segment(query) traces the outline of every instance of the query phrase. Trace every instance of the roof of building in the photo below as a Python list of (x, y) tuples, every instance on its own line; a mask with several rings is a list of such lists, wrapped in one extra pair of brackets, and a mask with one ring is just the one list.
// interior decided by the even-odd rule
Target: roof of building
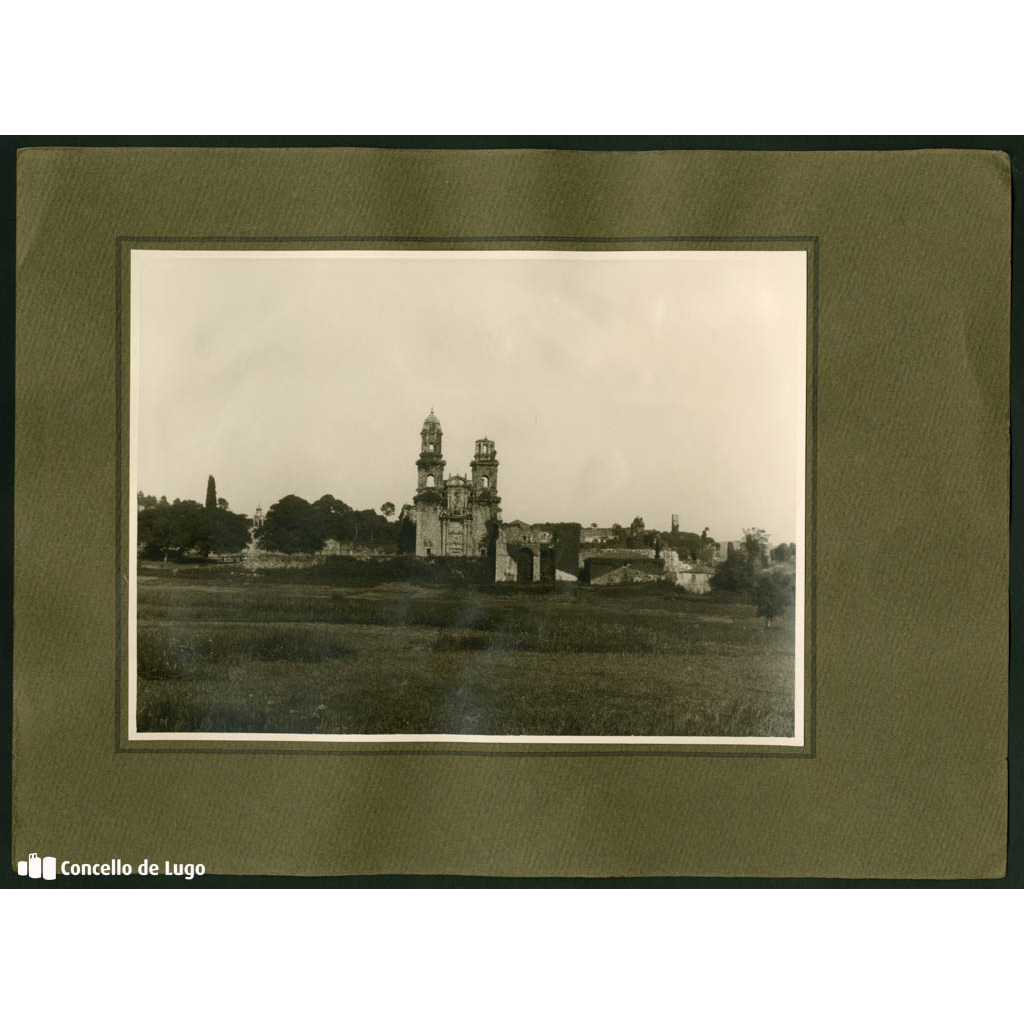
[(433, 407), (431, 407), (430, 412), (423, 425), (424, 429), (435, 428), (440, 428), (440, 423), (434, 412)]
[(619, 583), (655, 582), (661, 578), (658, 574), (653, 574), (631, 566), (622, 566), (591, 581), (595, 584), (605, 585)]

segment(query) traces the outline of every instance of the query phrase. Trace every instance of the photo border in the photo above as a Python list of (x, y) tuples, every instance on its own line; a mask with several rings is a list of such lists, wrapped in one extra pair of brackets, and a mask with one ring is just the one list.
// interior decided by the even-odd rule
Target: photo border
[[(816, 754), (816, 649), (817, 449), (819, 236), (535, 236), (531, 235), (441, 236), (350, 235), (342, 236), (165, 236), (125, 235), (115, 239), (116, 363), (116, 500), (115, 753), (201, 753), (373, 755), (394, 754), (511, 757), (667, 756), (815, 758)], [(469, 248), (542, 248), (556, 251), (652, 251), (679, 249), (694, 251), (724, 246), (743, 251), (803, 251), (807, 253), (805, 482), (804, 651), (804, 739), (801, 745), (673, 743), (671, 738), (645, 744), (642, 737), (626, 745), (615, 740), (559, 742), (543, 737), (528, 741), (475, 739), (402, 740), (314, 739), (263, 740), (246, 733), (244, 739), (129, 739), (127, 649), (128, 560), (126, 518), (130, 509), (127, 424), (124, 412), (130, 405), (129, 345), (124, 344), (129, 314), (131, 251), (142, 243), (147, 248), (221, 248), (226, 252), (278, 247), (282, 250), (355, 249), (459, 251)]]

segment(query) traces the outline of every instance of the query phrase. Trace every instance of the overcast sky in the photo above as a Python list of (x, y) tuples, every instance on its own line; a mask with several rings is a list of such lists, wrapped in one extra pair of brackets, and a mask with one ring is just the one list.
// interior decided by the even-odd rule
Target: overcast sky
[(442, 423), (446, 473), (468, 472), (475, 438), (495, 440), (504, 520), (627, 523), (640, 514), (649, 528), (668, 529), (674, 511), (683, 530), (708, 529), (719, 540), (739, 538), (743, 527), (760, 526), (777, 542), (795, 540), (802, 478), (806, 324), (804, 252), (560, 253), (301, 254), (135, 252), (132, 267), (134, 462), (138, 489), (160, 496), (204, 499), (208, 473), (232, 509), (250, 514), (292, 492), (312, 501), (328, 492), (357, 508), (412, 502), (422, 422), (432, 406)]

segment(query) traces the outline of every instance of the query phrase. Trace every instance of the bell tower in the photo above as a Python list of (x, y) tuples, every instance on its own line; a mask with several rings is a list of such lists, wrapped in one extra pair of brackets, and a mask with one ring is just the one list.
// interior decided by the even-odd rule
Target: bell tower
[(424, 423), (421, 432), (421, 451), (416, 464), (418, 471), (417, 495), (425, 490), (442, 487), (445, 462), (442, 455), (443, 430), (432, 408)]
[(472, 479), (472, 486), (474, 497), (492, 498), (496, 499), (498, 494), (497, 485), (498, 462), (496, 454), (495, 443), (487, 438), (476, 440), (474, 458), (471, 463)]
[(476, 440), (474, 455), (471, 466), (472, 546), (468, 553), (482, 557), (489, 554), (493, 557), (493, 540), (496, 535), (496, 524), (500, 521), (501, 515), (497, 483), (498, 461), (494, 442), (487, 438)]
[(413, 499), (415, 511), (416, 531), (415, 553), (419, 557), (443, 556), (445, 539), (441, 519), (441, 511), (445, 493), (444, 469), (445, 463), (442, 453), (443, 432), (439, 421), (432, 408), (421, 429), (421, 446), (417, 466), (417, 489)]

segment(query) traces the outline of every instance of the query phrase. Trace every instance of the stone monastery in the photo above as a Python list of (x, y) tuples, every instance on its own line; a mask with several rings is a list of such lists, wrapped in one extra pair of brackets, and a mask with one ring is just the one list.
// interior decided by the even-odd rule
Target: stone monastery
[[(495, 582), (532, 582), (536, 580), (582, 580), (592, 583), (643, 582), (666, 578), (691, 591), (706, 592), (711, 568), (681, 558), (669, 545), (652, 548), (610, 549), (606, 545), (612, 530), (583, 529), (579, 523), (502, 523), (497, 481), (498, 463), (495, 443), (487, 438), (477, 439), (469, 477), (458, 474), (445, 478), (442, 427), (432, 408), (422, 426), (413, 517), (415, 521), (415, 554), (420, 557), (493, 557)], [(673, 516), (672, 533), (678, 534), (678, 517)]]

